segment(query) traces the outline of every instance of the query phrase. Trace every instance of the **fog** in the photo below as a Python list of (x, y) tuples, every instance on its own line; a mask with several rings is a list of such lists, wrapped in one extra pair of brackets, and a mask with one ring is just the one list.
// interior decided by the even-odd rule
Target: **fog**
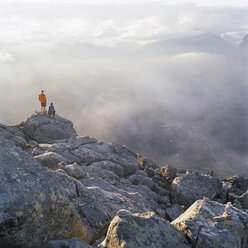
[(53, 101), (57, 113), (73, 121), (78, 134), (92, 136), (105, 141), (125, 144), (136, 152), (148, 157), (161, 165), (169, 164), (180, 169), (192, 169), (207, 173), (211, 170), (221, 176), (239, 174), (248, 176), (248, 149), (247, 80), (247, 57), (248, 37), (244, 38), (248, 31), (247, 3), (240, 1), (223, 1), (217, 2), (205, 1), (136, 1), (132, 2), (94, 1), (54, 1), (43, 3), (39, 1), (21, 1), (17, 3), (5, 0), (0, 5), (0, 123), (14, 124), (22, 121), (39, 108), (38, 95), (43, 88), (49, 103)]

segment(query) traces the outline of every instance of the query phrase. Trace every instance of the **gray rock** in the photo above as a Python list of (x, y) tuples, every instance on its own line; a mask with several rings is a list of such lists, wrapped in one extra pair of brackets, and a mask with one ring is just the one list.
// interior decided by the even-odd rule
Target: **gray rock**
[(37, 147), (34, 147), (31, 152), (32, 157), (33, 156), (37, 156), (42, 154), (44, 152), (42, 151)]
[[(42, 232), (42, 238), (34, 232), (30, 232), (30, 237), (24, 238), (26, 242), (30, 243), (30, 247), (37, 247), (52, 239), (63, 239), (78, 236), (88, 243), (93, 243), (104, 235), (111, 220), (119, 210), (123, 208), (138, 212), (157, 211), (161, 216), (166, 214), (158, 203), (157, 194), (151, 190), (155, 184), (151, 179), (146, 177), (144, 171), (138, 171), (140, 168), (137, 161), (136, 155), (125, 147), (118, 145), (101, 142), (97, 142), (93, 139), (85, 137), (72, 137), (54, 142), (50, 140), (50, 144), (43, 144), (30, 141), (33, 144), (28, 151), (19, 149), (18, 152), (12, 152), (8, 154), (17, 164), (22, 163), (22, 168), (28, 169), (29, 167), (19, 153), (30, 159), (30, 163), (36, 174), (41, 169), (44, 174), (45, 179), (43, 179), (44, 189), (39, 185), (40, 179), (36, 179), (35, 175), (24, 177), (20, 171), (20, 177), (18, 182), (21, 182), (20, 190), (23, 190), (22, 181), (26, 178), (25, 184), (31, 193), (36, 195), (39, 200), (39, 193), (44, 191), (45, 197), (42, 193), (42, 199), (49, 199), (49, 190), (53, 190), (53, 185), (56, 185), (57, 191), (66, 196), (63, 202), (64, 209), (67, 203), (73, 214), (69, 214), (69, 210), (64, 210), (72, 219), (75, 218), (76, 222), (69, 221), (67, 215), (59, 215), (60, 220), (53, 224), (53, 219), (57, 218), (58, 214), (53, 217), (51, 215), (48, 222), (45, 212), (42, 212), (47, 223), (40, 224), (45, 231), (56, 224), (56, 228), (48, 235)], [(133, 185), (124, 177), (136, 172), (139, 175), (145, 176), (145, 185)], [(60, 205), (53, 204), (49, 207), (50, 202), (46, 200), (43, 207), (51, 214), (57, 211), (62, 211)], [(91, 157), (95, 162), (89, 163), (89, 166), (84, 166), (85, 148), (92, 151)], [(81, 163), (68, 164), (68, 153), (76, 157)], [(23, 240), (10, 239), (7, 235), (3, 241), (9, 240), (11, 245), (19, 242), (21, 247)], [(22, 214), (24, 206), (17, 204), (15, 206), (17, 212), (23, 216), (29, 215), (28, 213)], [(29, 227), (35, 229), (33, 225), (37, 225), (39, 218), (34, 217), (29, 219), (34, 224)], [(22, 226), (18, 224), (19, 228), (15, 227), (18, 236), (23, 231)], [(14, 146), (13, 150), (18, 149), (13, 142), (6, 140), (10, 147)], [(13, 138), (9, 131), (3, 130), (7, 138)], [(46, 167), (50, 167), (58, 170), (54, 171), (48, 171)], [(78, 222), (79, 227), (77, 229), (78, 235), (74, 229)], [(11, 161), (8, 157), (6, 168)], [(23, 196), (18, 193), (21, 197), (29, 196), (30, 193)], [(25, 201), (33, 200), (31, 196)], [(15, 195), (10, 190), (9, 195)], [(166, 196), (167, 192), (160, 192)], [(57, 208), (50, 212), (50, 208)], [(10, 231), (6, 226), (6, 233)], [(63, 227), (68, 226), (69, 231)], [(24, 135), (21, 130), (19, 135)], [(35, 148), (36, 152), (31, 153)], [(13, 173), (12, 169), (8, 173)], [(35, 156), (34, 160), (31, 156)]]
[(171, 206), (169, 195), (165, 196), (158, 196), (158, 203), (161, 204), (165, 204), (167, 206)]
[(86, 178), (88, 177), (86, 171), (76, 163), (68, 165), (67, 165), (62, 168), (68, 173), (69, 177), (70, 176), (76, 179), (81, 179)]
[(95, 162), (106, 161), (108, 161), (119, 164), (123, 169), (124, 176), (127, 176), (133, 174), (139, 169), (139, 165), (136, 158), (136, 155), (128, 150), (126, 147), (119, 145), (108, 143), (101, 142), (97, 142), (97, 143), (82, 145), (77, 149), (71, 152), (74, 155), (78, 157), (83, 165), (89, 165)]
[(177, 175), (177, 169), (172, 167), (168, 165), (167, 166), (161, 167), (161, 174), (167, 181), (171, 183)]
[(213, 199), (216, 195), (220, 193), (222, 188), (222, 184), (221, 182), (218, 178), (207, 175), (203, 175), (198, 173), (190, 172), (189, 172), (183, 177), (178, 177), (173, 180), (172, 185), (172, 195), (177, 203), (186, 207), (188, 207), (196, 201), (196, 200), (201, 199), (204, 197), (209, 197), (207, 198)]
[(164, 210), (159, 211), (160, 206), (157, 202), (157, 195), (144, 185), (122, 185), (124, 184), (112, 185), (110, 181), (92, 178), (86, 178), (79, 181), (76, 181), (78, 197), (73, 200), (73, 202), (81, 216), (84, 224), (84, 228), (87, 229), (88, 236), (85, 240), (86, 242), (91, 244), (101, 237), (107, 230), (109, 223), (119, 210), (123, 209), (123, 208), (131, 212), (138, 212), (155, 211), (164, 216), (165, 214)]
[(72, 179), (64, 175), (60, 175), (50, 172), (30, 156), (23, 151), (12, 142), (2, 137), (0, 139), (0, 218), (0, 247), (37, 247), (46, 242), (46, 240), (67, 238), (74, 237), (84, 238), (84, 229), (80, 217), (70, 199), (76, 197), (76, 189), (75, 184)]
[(232, 183), (232, 185), (233, 187), (241, 190), (242, 192), (243, 193), (248, 190), (248, 179), (246, 179), (241, 176), (233, 176), (228, 178), (227, 177), (226, 181)]
[(237, 198), (237, 202), (239, 202), (241, 204), (242, 208), (248, 210), (248, 191), (247, 191), (239, 197)]
[(157, 186), (153, 181), (152, 179), (146, 176), (142, 175), (138, 175), (134, 174), (136, 175), (132, 175), (128, 178), (131, 183), (136, 185), (140, 184), (145, 185), (151, 189), (153, 191), (155, 191)]
[(230, 203), (226, 204), (226, 205), (215, 202), (206, 198), (203, 200), (198, 200), (188, 209), (180, 216), (175, 220), (172, 223), (176, 228), (186, 234), (188, 238), (192, 240), (194, 247), (199, 248), (225, 248), (229, 247), (238, 248), (247, 248), (248, 228), (248, 213), (232, 206)]
[(223, 179), (222, 182), (223, 186), (222, 187), (222, 194), (220, 195), (220, 199), (221, 199), (223, 203), (232, 202), (232, 203), (236, 202), (240, 202), (238, 200), (241, 196), (243, 194), (248, 190), (248, 180), (240, 176), (233, 176), (226, 179)]
[(155, 208), (155, 213), (162, 218), (164, 219), (168, 218), (166, 216), (166, 210), (161, 208), (157, 208), (156, 210)]
[[(24, 123), (11, 127), (0, 125), (0, 248), (15, 247), (45, 248), (48, 244), (60, 247), (75, 247), (85, 245), (78, 239), (67, 240), (73, 237), (77, 237), (94, 246), (99, 243), (106, 234), (110, 222), (116, 215), (121, 219), (120, 230), (123, 223), (127, 226), (127, 231), (140, 233), (140, 222), (148, 235), (130, 236), (135, 245), (139, 242), (140, 247), (150, 247), (151, 243), (146, 237), (156, 239), (155, 246), (160, 247), (161, 234), (170, 245), (162, 247), (180, 247), (180, 243), (177, 238), (185, 240), (182, 234), (168, 223), (153, 214), (149, 218), (141, 213), (155, 211), (160, 217), (172, 220), (182, 213), (183, 209), (177, 204), (170, 205), (172, 200), (180, 201), (181, 200), (190, 204), (193, 200), (206, 195), (212, 198), (217, 192), (219, 188), (219, 182), (217, 178), (193, 173), (182, 174), (181, 179), (174, 179), (173, 192), (169, 192), (171, 186), (169, 182), (175, 173), (171, 169), (164, 170), (163, 176), (159, 167), (152, 161), (134, 153), (124, 146), (110, 143), (98, 142), (94, 138), (77, 136), (70, 122), (57, 116), (56, 122), (45, 115), (35, 114)], [(246, 186), (246, 180), (239, 177), (234, 177), (225, 181), (227, 187), (223, 187), (221, 198), (215, 200), (223, 200), (232, 197), (238, 207), (242, 208), (242, 202), (245, 202), (246, 195), (242, 195)], [(238, 218), (246, 226), (246, 215), (240, 210), (239, 214), (233, 211), (233, 207), (228, 207), (228, 213), (234, 213), (235, 220), (239, 225)], [(223, 228), (222, 213), (213, 216), (214, 222), (218, 228)], [(235, 226), (234, 231), (230, 235), (236, 235), (236, 230), (243, 231)], [(128, 240), (127, 246), (133, 242)], [(153, 227), (156, 232), (151, 234)], [(139, 213), (136, 217), (133, 213)], [(132, 220), (129, 224), (126, 220)], [(138, 241), (140, 237), (142, 241)]]
[(76, 135), (76, 131), (74, 130), (72, 122), (61, 117), (57, 115), (54, 119), (49, 117), (45, 114), (36, 113), (32, 115), (24, 122), (23, 129), (24, 133), (31, 139), (32, 139), (38, 142), (43, 142), (48, 143), (54, 140), (59, 140), (69, 138)]
[(88, 137), (88, 136), (83, 137), (81, 136), (72, 136), (74, 137), (63, 140), (59, 140), (55, 143), (54, 141), (53, 144), (45, 145), (40, 145), (41, 147), (47, 151), (58, 152), (62, 152), (74, 150), (78, 148), (83, 145), (96, 143), (97, 141), (96, 139)]
[(80, 180), (80, 183), (84, 185), (89, 191), (92, 197), (96, 198), (96, 202), (93, 202), (95, 205), (100, 204), (100, 208), (105, 210), (107, 216), (111, 216), (111, 220), (115, 216), (117, 211), (124, 208), (132, 212), (142, 212), (158, 208), (160, 206), (157, 202), (157, 195), (153, 192), (146, 186), (142, 185), (122, 185), (124, 184), (113, 185), (109, 182), (105, 180), (97, 179), (91, 178), (93, 179), (86, 179)]
[(109, 170), (101, 169), (100, 169), (92, 164), (93, 165), (87, 166), (81, 166), (81, 170), (82, 170), (86, 173), (86, 177), (88, 178), (103, 179), (107, 181), (108, 181), (112, 182), (114, 179), (116, 183), (119, 179), (119, 177), (113, 172)]
[(167, 190), (160, 187), (150, 178), (141, 174), (138, 174), (136, 171), (136, 174), (131, 175), (128, 179), (132, 184), (137, 185), (145, 185), (151, 189), (153, 191), (159, 195), (164, 196), (166, 196), (170, 193)]
[(151, 169), (154, 170), (159, 167), (157, 164), (150, 159), (144, 157), (138, 154), (136, 154), (136, 157), (139, 164), (142, 170), (143, 169), (147, 170)]
[(122, 209), (118, 211), (116, 215), (120, 217), (125, 217), (130, 216), (133, 214), (131, 212), (125, 209)]
[(57, 169), (57, 167), (58, 163), (67, 161), (66, 160), (66, 158), (54, 152), (49, 152), (33, 157), (43, 165), (49, 168), (56, 169)]
[(222, 193), (219, 198), (223, 204), (227, 203), (228, 199), (228, 195), (230, 191), (232, 188), (232, 183), (224, 181), (222, 181)]
[(127, 179), (131, 182), (131, 183), (136, 185), (141, 184), (142, 184), (143, 180), (144, 180), (144, 176), (143, 175), (139, 175), (136, 174), (132, 175)]
[(232, 203), (236, 201), (237, 199), (237, 197), (238, 199), (240, 195), (235, 193), (232, 191), (230, 191), (227, 196), (227, 200), (228, 202), (232, 202)]
[(178, 204), (171, 204), (173, 205), (169, 208), (166, 208), (166, 218), (170, 221), (172, 221), (179, 217), (180, 215), (184, 213), (185, 209), (181, 206)]
[(49, 244), (49, 248), (90, 248), (92, 247), (82, 242), (80, 239), (76, 238), (70, 238), (72, 239), (64, 240), (58, 240), (50, 241)]
[(99, 170), (100, 169), (108, 170), (111, 171), (117, 175), (117, 176), (122, 177), (124, 176), (124, 170), (122, 166), (120, 164), (109, 161), (102, 161), (98, 162), (95, 162), (91, 164), (93, 166)]
[(113, 248), (112, 247), (118, 248), (133, 247), (131, 248), (140, 247), (146, 247), (167, 248), (175, 247), (182, 248), (191, 247), (186, 239), (183, 234), (178, 231), (168, 222), (160, 218), (152, 212), (149, 212), (141, 214), (128, 214), (116, 216), (111, 222), (110, 226), (109, 226), (106, 238), (99, 247)]
[[(137, 185), (123, 186), (121, 185), (119, 186), (123, 188), (123, 193), (129, 197), (133, 202), (139, 206), (139, 208), (137, 208), (132, 212), (142, 212), (150, 210), (154, 210), (159, 207), (158, 200), (158, 195), (145, 185)], [(138, 205), (143, 205), (143, 207), (140, 206)]]
[(20, 129), (16, 126), (9, 126), (0, 125), (0, 136), (12, 141), (15, 145), (23, 148), (27, 148), (28, 147), (28, 143), (24, 137), (24, 135), (21, 129)]

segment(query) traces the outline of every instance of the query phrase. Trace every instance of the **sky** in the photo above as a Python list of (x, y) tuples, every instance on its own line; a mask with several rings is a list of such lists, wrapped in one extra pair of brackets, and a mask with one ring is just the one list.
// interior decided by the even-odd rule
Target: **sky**
[[(248, 3), (244, 0), (230, 1), (232, 0), (202, 0), (186, 1), (168, 0), (164, 1), (160, 0), (134, 0), (130, 1), (124, 0), (51, 0), (47, 1), (33, 0), (2, 0), (0, 4), (0, 24), (1, 32), (0, 37), (1, 45), (6, 49), (10, 44), (17, 43), (24, 43), (48, 46), (52, 46), (58, 42), (69, 44), (73, 44), (77, 42), (87, 44), (92, 44), (102, 46), (115, 46), (122, 42), (126, 43), (131, 42), (135, 42), (139, 43), (150, 42), (171, 38), (181, 37), (208, 32), (213, 32), (221, 35), (234, 42), (238, 43), (247, 31), (247, 14)], [(2, 60), (11, 60), (11, 54), (7, 59), (3, 49), (2, 51)]]
[[(208, 147), (215, 147), (223, 163), (228, 162), (229, 169), (236, 159), (242, 166), (247, 164), (246, 157), (237, 153), (241, 138), (239, 133), (235, 142), (230, 142), (225, 132), (232, 133), (232, 128), (228, 126), (223, 127), (220, 119), (232, 114), (227, 111), (233, 106), (245, 104), (247, 80), (247, 61), (242, 58), (244, 52), (240, 55), (239, 46), (248, 31), (248, 1), (241, 0), (101, 0), (0, 0), (0, 122), (12, 124), (22, 121), (40, 107), (36, 97), (43, 88), (46, 92), (49, 102), (54, 102), (57, 113), (72, 120), (79, 134), (92, 136), (104, 140), (126, 144), (136, 151), (151, 157), (157, 162), (165, 164), (167, 160), (176, 163), (176, 148), (184, 154), (188, 152), (181, 147), (187, 147), (182, 141), (186, 129), (189, 152), (195, 142), (203, 139)], [(202, 155), (201, 159), (194, 161), (188, 157), (178, 161), (178, 168), (184, 160), (188, 167), (191, 162), (197, 167), (206, 156)], [(216, 126), (226, 131), (220, 132), (218, 141), (212, 135)], [(232, 126), (243, 126), (244, 120), (239, 115)], [(228, 154), (227, 144), (232, 143), (232, 156)], [(178, 143), (175, 147), (171, 144), (176, 140), (179, 133)], [(241, 114), (243, 107), (238, 107)], [(213, 163), (217, 166), (216, 158)]]

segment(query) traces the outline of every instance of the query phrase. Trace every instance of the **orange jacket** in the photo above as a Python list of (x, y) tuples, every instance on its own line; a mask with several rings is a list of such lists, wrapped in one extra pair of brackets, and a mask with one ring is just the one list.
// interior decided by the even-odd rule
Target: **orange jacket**
[(39, 97), (39, 101), (42, 103), (46, 103), (47, 101), (45, 94), (40, 94)]

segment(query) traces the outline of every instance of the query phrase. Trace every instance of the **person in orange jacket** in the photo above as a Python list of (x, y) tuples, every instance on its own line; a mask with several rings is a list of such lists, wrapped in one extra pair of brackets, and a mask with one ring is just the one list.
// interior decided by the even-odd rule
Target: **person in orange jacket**
[(42, 90), (40, 95), (39, 96), (39, 100), (41, 103), (41, 112), (46, 113), (46, 105), (47, 99), (45, 93), (44, 95), (44, 90)]

